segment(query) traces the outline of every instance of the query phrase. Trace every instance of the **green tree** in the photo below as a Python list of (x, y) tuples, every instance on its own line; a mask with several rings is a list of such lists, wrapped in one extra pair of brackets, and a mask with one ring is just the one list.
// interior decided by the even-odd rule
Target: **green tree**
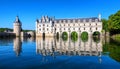
[(102, 24), (103, 22), (102, 26), (103, 24), (103, 31), (104, 29), (106, 33), (107, 32), (109, 31), (108, 24), (108, 20), (106, 19), (102, 19)]
[(110, 33), (112, 34), (116, 34), (120, 33), (120, 9), (118, 12), (109, 16), (108, 25), (109, 30), (110, 28)]

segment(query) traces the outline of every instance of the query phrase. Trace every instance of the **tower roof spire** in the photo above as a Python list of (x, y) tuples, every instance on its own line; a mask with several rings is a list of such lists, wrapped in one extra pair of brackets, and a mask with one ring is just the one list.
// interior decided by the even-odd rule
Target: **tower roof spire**
[(16, 16), (16, 18), (14, 22), (15, 23), (21, 23), (21, 21), (20, 21), (18, 16)]

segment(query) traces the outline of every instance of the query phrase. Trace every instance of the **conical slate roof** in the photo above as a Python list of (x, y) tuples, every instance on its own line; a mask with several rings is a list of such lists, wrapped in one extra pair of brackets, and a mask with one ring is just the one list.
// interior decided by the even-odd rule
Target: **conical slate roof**
[(18, 16), (16, 16), (16, 18), (14, 22), (15, 23), (20, 23), (21, 25), (21, 21), (20, 21)]

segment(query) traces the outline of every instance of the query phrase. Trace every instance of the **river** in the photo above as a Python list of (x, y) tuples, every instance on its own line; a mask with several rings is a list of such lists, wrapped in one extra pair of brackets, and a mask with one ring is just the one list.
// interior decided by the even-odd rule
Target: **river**
[(89, 38), (85, 41), (80, 39), (80, 38), (75, 41), (74, 41), (69, 38), (66, 40), (61, 39), (63, 38), (55, 39), (57, 38), (47, 37), (44, 39), (39, 37), (35, 38), (21, 38), (15, 37), (17, 38), (6, 38), (4, 39), (0, 38), (0, 69), (119, 69), (120, 67), (120, 43), (114, 40), (110, 39), (94, 38)]

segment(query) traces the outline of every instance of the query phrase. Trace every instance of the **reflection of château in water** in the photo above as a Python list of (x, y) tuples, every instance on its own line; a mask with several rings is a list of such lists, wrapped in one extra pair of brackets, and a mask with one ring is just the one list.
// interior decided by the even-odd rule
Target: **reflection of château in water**
[(14, 50), (16, 54), (16, 56), (19, 56), (22, 50), (22, 43), (20, 38), (18, 37), (17, 36), (14, 40)]
[(13, 42), (14, 46), (13, 47), (14, 51), (16, 54), (16, 56), (19, 56), (22, 51), (22, 42), (34, 42), (35, 40), (35, 38), (33, 37), (28, 38), (24, 37), (17, 37), (15, 38), (14, 38)]
[(94, 42), (92, 38), (89, 38), (87, 42), (84, 42), (81, 40), (79, 38), (77, 42), (72, 42), (69, 37), (68, 41), (64, 41), (61, 39), (58, 40), (58, 41), (53, 38), (47, 38), (44, 40), (41, 39), (43, 38), (36, 38), (36, 51), (39, 55), (40, 54), (44, 56), (48, 56), (51, 55), (52, 56), (67, 55), (82, 55), (86, 56), (84, 55), (95, 56), (101, 56), (102, 49), (102, 45), (101, 41), (102, 43), (101, 39), (98, 43), (96, 42)]

